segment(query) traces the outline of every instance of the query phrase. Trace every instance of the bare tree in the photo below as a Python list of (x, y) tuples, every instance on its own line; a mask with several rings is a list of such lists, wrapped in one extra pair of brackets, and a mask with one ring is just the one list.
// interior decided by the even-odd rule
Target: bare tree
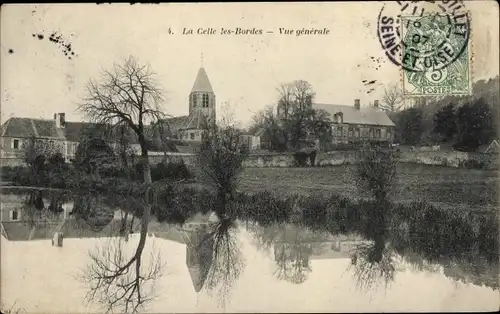
[[(123, 286), (123, 277), (129, 275), (129, 269), (135, 265), (135, 284), (128, 287), (125, 294), (112, 294), (107, 296), (117, 300), (125, 298), (136, 304), (143, 299), (140, 290), (140, 284), (144, 277), (140, 272), (142, 252), (146, 243), (148, 225), (151, 217), (150, 193), (152, 184), (151, 173), (148, 155), (148, 142), (146, 136), (146, 125), (151, 122), (156, 124), (164, 118), (164, 114), (160, 110), (160, 105), (164, 99), (161, 90), (155, 80), (155, 75), (149, 66), (141, 66), (133, 57), (129, 57), (123, 64), (115, 64), (112, 70), (103, 70), (101, 81), (90, 80), (86, 87), (87, 94), (79, 108), (84, 114), (94, 122), (117, 127), (125, 127), (133, 131), (137, 137), (141, 150), (141, 159), (144, 178), (143, 194), (144, 199), (140, 230), (140, 237), (135, 254), (127, 261), (113, 256), (109, 256), (115, 267), (110, 269), (109, 265), (94, 258), (95, 267), (91, 270), (96, 274), (97, 285), (92, 286), (91, 290), (105, 293), (113, 286), (118, 287)], [(135, 298), (130, 294), (135, 293)], [(134, 305), (133, 310), (137, 309)]]
[(394, 84), (390, 84), (384, 88), (384, 94), (382, 97), (382, 103), (380, 104), (380, 108), (386, 111), (393, 112), (399, 111), (404, 105), (403, 100), (403, 95), (401, 90), (398, 85)]
[(136, 251), (131, 258), (127, 256), (122, 237), (109, 238), (102, 246), (98, 246), (95, 251), (89, 253), (91, 262), (83, 272), (81, 279), (91, 287), (85, 298), (88, 302), (96, 302), (106, 307), (106, 312), (113, 312), (117, 310), (124, 313), (137, 313), (147, 302), (154, 300), (154, 283), (162, 274), (163, 265), (161, 259), (160, 253), (155, 251), (153, 247), (148, 266), (140, 262), (136, 262), (134, 269), (130, 269), (136, 259), (141, 259), (141, 255), (138, 255)]

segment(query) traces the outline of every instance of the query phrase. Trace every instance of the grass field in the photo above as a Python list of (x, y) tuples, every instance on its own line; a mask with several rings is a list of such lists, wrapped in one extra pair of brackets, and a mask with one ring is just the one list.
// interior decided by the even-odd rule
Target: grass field
[[(478, 209), (495, 209), (498, 205), (498, 186), (499, 182), (498, 173), (493, 171), (459, 169), (420, 165), (399, 164), (397, 171), (397, 183), (394, 188), (392, 199), (396, 201), (422, 200), (435, 203), (440, 203), (444, 206)], [(351, 174), (352, 166), (339, 166), (335, 167), (309, 168), (246, 168), (241, 177), (240, 190), (252, 192), (267, 190), (277, 194), (290, 193), (308, 194), (313, 193), (335, 193), (345, 195), (352, 198), (369, 196), (359, 192), (355, 186)]]

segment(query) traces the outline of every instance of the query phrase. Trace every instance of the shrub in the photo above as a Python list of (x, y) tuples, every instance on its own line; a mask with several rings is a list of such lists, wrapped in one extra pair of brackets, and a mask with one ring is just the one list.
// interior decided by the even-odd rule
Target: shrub
[(309, 158), (309, 154), (305, 152), (296, 152), (293, 154), (295, 165), (295, 166), (302, 167), (308, 166), (307, 165), (307, 159)]
[(307, 197), (300, 200), (300, 205), (302, 209), (302, 215), (301, 224), (317, 229), (325, 226), (325, 221), (327, 217), (327, 213), (330, 205), (326, 199), (320, 195), (311, 195)]
[(315, 166), (315, 162), (317, 154), (317, 152), (316, 151), (312, 151), (309, 155), (310, 164), (313, 168)]
[(1, 169), (0, 176), (1, 174), (1, 180), (5, 182), (11, 182), (16, 185), (25, 185), (25, 182), (29, 184), (28, 179), (30, 175), (29, 170), (29, 168), (20, 166), (16, 166), (12, 167), (8, 166), (2, 166)]
[(360, 232), (361, 214), (360, 205), (355, 203), (344, 197), (335, 195), (332, 195), (329, 200), (329, 207), (327, 219), (331, 231), (343, 233), (355, 232)]
[(462, 167), (468, 169), (483, 169), (487, 166), (485, 164), (482, 160), (472, 159), (467, 159), (460, 162), (460, 167)]
[(287, 222), (291, 215), (293, 207), (293, 201), (290, 197), (278, 198), (274, 197), (270, 192), (265, 191), (256, 193), (250, 196), (242, 193), (238, 193), (234, 200), (238, 211), (237, 216), (258, 222), (261, 225), (266, 226), (278, 223)]
[(204, 190), (200, 191), (190, 187), (175, 186), (171, 184), (169, 184), (155, 192), (152, 200), (153, 204), (152, 208), (152, 212), (156, 217), (159, 222), (165, 222), (182, 224), (188, 219), (197, 213), (206, 214), (214, 209), (215, 201), (215, 196), (210, 191)]
[(361, 153), (359, 159), (354, 171), (354, 178), (358, 187), (362, 191), (366, 191), (370, 192), (377, 202), (382, 203), (387, 201), (390, 192), (395, 182), (396, 172), (396, 159), (392, 151), (377, 147), (366, 147)]
[(191, 178), (192, 176), (191, 172), (188, 169), (185, 163), (181, 160), (180, 162), (169, 162), (165, 165), (162, 163), (159, 164), (159, 167), (163, 167), (164, 178), (169, 179), (181, 180), (185, 180)]

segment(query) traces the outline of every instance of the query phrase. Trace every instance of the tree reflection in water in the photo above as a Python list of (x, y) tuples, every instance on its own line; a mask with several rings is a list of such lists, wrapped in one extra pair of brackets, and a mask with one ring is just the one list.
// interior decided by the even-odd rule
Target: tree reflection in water
[(372, 244), (359, 246), (351, 257), (351, 263), (350, 267), (353, 271), (353, 275), (356, 281), (357, 288), (361, 290), (367, 290), (377, 286), (382, 283), (386, 287), (394, 280), (396, 269), (395, 262), (395, 256), (391, 248), (382, 240), (378, 240)]
[[(161, 277), (163, 266), (160, 253), (155, 251), (153, 246), (150, 258), (145, 261), (144, 252), (149, 221), (141, 218), (140, 225), (139, 241), (133, 252), (129, 252), (128, 239), (129, 232), (132, 227), (126, 228), (127, 217), (123, 216), (121, 218), (119, 230), (111, 230), (112, 234), (108, 235), (107, 242), (98, 246), (94, 251), (89, 252), (90, 262), (81, 274), (80, 279), (89, 289), (85, 298), (88, 302), (101, 304), (109, 312), (136, 313), (154, 299), (154, 281)], [(77, 219), (84, 220), (89, 227), (95, 232), (101, 230), (113, 220), (113, 210), (118, 205), (115, 198), (111, 199), (95, 194), (80, 195), (75, 203)], [(126, 207), (130, 210), (145, 206), (145, 202), (137, 199), (133, 208)], [(133, 215), (143, 216), (140, 212), (133, 212)]]
[(312, 270), (309, 258), (312, 252), (312, 248), (308, 244), (300, 243), (289, 243), (285, 244), (283, 243), (277, 248), (275, 248), (275, 259), (277, 263), (277, 268), (274, 273), (277, 278), (281, 280), (285, 280), (297, 284), (305, 281)]
[[(408, 267), (415, 271), (422, 271), (433, 273), (443, 271), (446, 276), (453, 279), (482, 286), (498, 289), (498, 266), (499, 262), (498, 245), (498, 228), (495, 228), (495, 216), (487, 215), (481, 218), (454, 216), (436, 207), (419, 203), (414, 203), (404, 206), (384, 203), (384, 207), (372, 205), (362, 209), (362, 223), (356, 233), (360, 235), (360, 239), (349, 240), (350, 235), (340, 235), (324, 231), (323, 239), (314, 232), (310, 232), (306, 226), (281, 223), (269, 227), (261, 226), (255, 223), (247, 224), (247, 228), (253, 235), (255, 244), (259, 249), (268, 250), (273, 246), (278, 278), (297, 283), (305, 281), (311, 268), (308, 260), (319, 258), (351, 258), (349, 269), (353, 276), (359, 289), (363, 290), (383, 286), (387, 287), (395, 278), (398, 271)], [(329, 249), (330, 244), (346, 236), (352, 252), (344, 252), (340, 249)], [(329, 230), (326, 221), (318, 221), (317, 226), (326, 225), (317, 229)]]
[(311, 256), (324, 248), (320, 245), (326, 238), (325, 234), (318, 233), (290, 224), (281, 224), (273, 227), (260, 227), (256, 225), (251, 225), (247, 228), (254, 236), (255, 243), (259, 249), (269, 251), (271, 247), (274, 247), (274, 258), (276, 262), (276, 269), (274, 274), (278, 279), (297, 284), (305, 282), (312, 270), (311, 265)]
[(139, 244), (133, 255), (127, 254), (126, 240), (121, 237), (115, 237), (113, 238), (108, 238), (105, 243), (94, 251), (89, 253), (91, 261), (87, 268), (82, 272), (81, 280), (89, 286), (89, 291), (85, 297), (88, 302), (96, 302), (104, 306), (107, 312), (113, 312), (117, 310), (124, 313), (136, 313), (147, 303), (154, 299), (154, 284), (155, 280), (161, 277), (163, 266), (159, 252), (155, 253), (155, 249), (153, 248), (149, 261), (145, 263), (143, 253), (144, 245)]
[(211, 294), (215, 292), (218, 296), (220, 305), (225, 305), (230, 295), (231, 289), (236, 280), (239, 278), (245, 266), (245, 262), (238, 244), (236, 235), (237, 227), (235, 220), (228, 217), (223, 217), (216, 222), (210, 223), (204, 241), (198, 246), (201, 248), (205, 240), (213, 243), (212, 263), (208, 273), (204, 288)]

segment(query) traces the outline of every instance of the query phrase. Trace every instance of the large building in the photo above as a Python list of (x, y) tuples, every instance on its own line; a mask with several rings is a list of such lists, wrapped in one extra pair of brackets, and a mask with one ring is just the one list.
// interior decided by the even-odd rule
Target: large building
[[(1, 147), (0, 156), (2, 166), (14, 165), (22, 163), (26, 145), (33, 139), (47, 143), (51, 150), (60, 152), (67, 161), (69, 161), (74, 158), (79, 142), (83, 135), (100, 138), (104, 140), (112, 146), (116, 144), (119, 140), (119, 134), (116, 132), (110, 132), (108, 126), (100, 124), (81, 122), (70, 122), (65, 120), (65, 113), (55, 113), (53, 119), (38, 119), (15, 117), (10, 118), (0, 127), (0, 143)], [(128, 131), (127, 138), (129, 138), (131, 148), (138, 154), (140, 153), (140, 146), (137, 139), (132, 132)]]
[[(309, 99), (307, 105), (316, 110), (324, 110), (328, 115), (331, 121), (331, 137), (333, 143), (350, 143), (362, 141), (385, 141), (392, 142), (394, 138), (394, 130), (395, 124), (387, 115), (384, 111), (378, 108), (378, 100), (375, 100), (373, 106), (367, 106), (361, 107), (359, 99), (355, 99), (353, 106), (332, 104), (314, 103)], [(277, 113), (280, 118), (284, 119), (291, 114), (290, 109), (286, 107), (286, 104), (282, 103), (278, 105)]]

